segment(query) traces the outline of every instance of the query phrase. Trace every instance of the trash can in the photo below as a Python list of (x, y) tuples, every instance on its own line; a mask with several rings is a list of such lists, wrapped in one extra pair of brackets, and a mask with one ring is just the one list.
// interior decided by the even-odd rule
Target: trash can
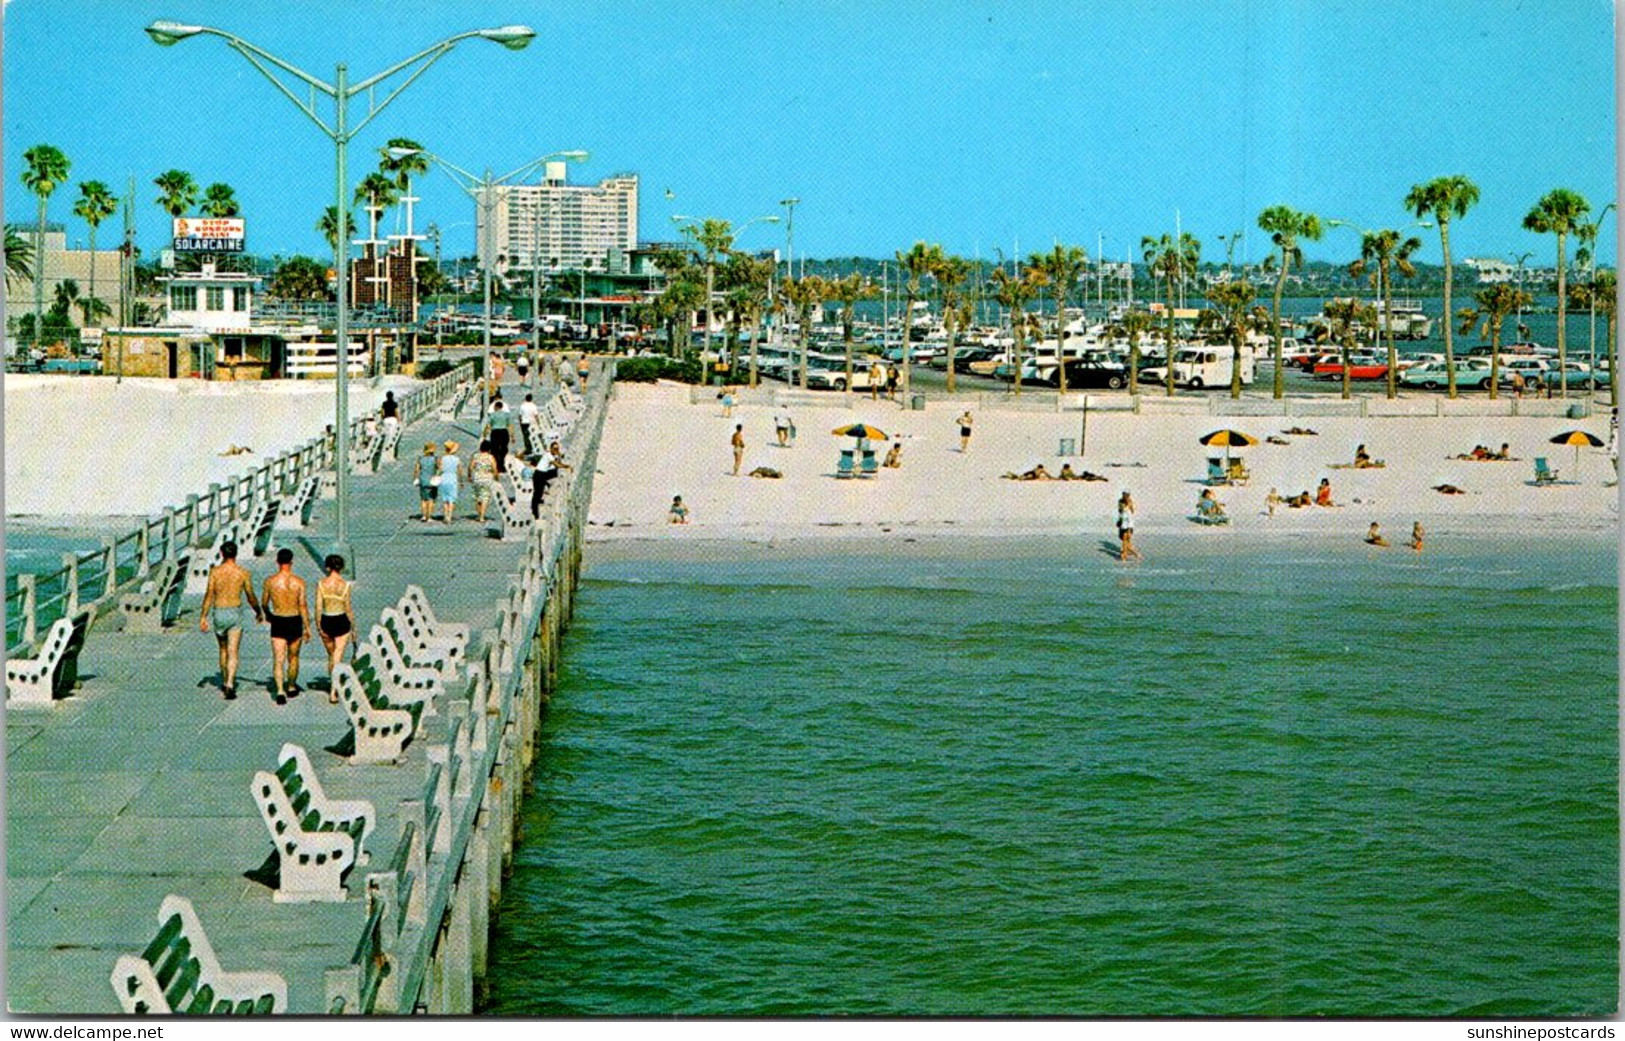
[(1060, 438), (1059, 441), (1057, 455), (1061, 457), (1067, 457), (1076, 455), (1076, 439), (1072, 438)]
[(911, 395), (910, 402), (910, 410), (923, 411), (925, 408), (925, 395), (916, 393)]

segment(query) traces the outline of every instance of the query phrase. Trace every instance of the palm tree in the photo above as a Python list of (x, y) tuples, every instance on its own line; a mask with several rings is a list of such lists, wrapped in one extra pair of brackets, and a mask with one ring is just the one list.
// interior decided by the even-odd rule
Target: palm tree
[(1038, 288), (1038, 280), (1033, 277), (1009, 273), (1001, 266), (994, 270), (990, 280), (995, 300), (1010, 313), (1014, 345), (1013, 360), (1015, 375), (1013, 382), (1014, 393), (1019, 395), (1021, 387), (1020, 374), (1024, 350), (1025, 306), (1033, 300)]
[(1597, 274), (1595, 246), (1602, 222), (1608, 213), (1616, 208), (1614, 203), (1610, 203), (1602, 208), (1595, 220), (1583, 223), (1576, 233), (1578, 242), (1575, 260), (1576, 266), (1587, 269), (1589, 282), (1585, 287), (1584, 298), (1585, 306), (1590, 310), (1589, 331), (1589, 358), (1593, 369), (1589, 392), (1595, 394), (1595, 317), (1598, 310), (1596, 288)]
[(1214, 285), (1207, 290), (1206, 295), (1212, 307), (1203, 311), (1198, 323), (1218, 332), (1233, 345), (1233, 357), (1230, 396), (1235, 399), (1240, 397), (1242, 382), (1242, 357), (1248, 332), (1272, 327), (1272, 316), (1262, 308), (1253, 306), (1255, 290), (1251, 282), (1241, 280), (1231, 280)]
[(691, 224), (684, 229), (704, 252), (705, 260), (705, 308), (707, 341), (713, 322), (713, 303), (716, 261), (719, 255), (729, 252), (732, 248), (735, 236), (730, 222), (723, 219), (707, 218), (696, 224)]
[(1355, 297), (1328, 301), (1324, 306), (1324, 312), (1329, 324), (1322, 330), (1322, 335), (1333, 340), (1340, 346), (1342, 377), (1341, 397), (1348, 400), (1351, 396), (1350, 378), (1350, 355), (1355, 335), (1355, 327), (1360, 323), (1373, 324), (1377, 321), (1376, 309)]
[(15, 225), (7, 224), (5, 228), (5, 243), (4, 248), (6, 272), (6, 281), (8, 288), (17, 282), (28, 278), (33, 265), (32, 250), (28, 243), (17, 231)]
[(1567, 235), (1578, 231), (1584, 226), (1584, 217), (1590, 212), (1590, 204), (1582, 195), (1565, 188), (1555, 188), (1542, 197), (1524, 218), (1523, 225), (1525, 229), (1543, 234), (1555, 233), (1557, 241), (1557, 336), (1561, 394), (1567, 396), (1567, 380), (1561, 371), (1566, 369), (1566, 317), (1567, 303), (1565, 263)]
[(1190, 233), (1183, 233), (1177, 238), (1165, 233), (1158, 238), (1142, 237), (1143, 258), (1153, 278), (1161, 277), (1165, 285), (1168, 322), (1166, 341), (1166, 394), (1173, 397), (1175, 378), (1175, 285), (1181, 278), (1194, 276), (1199, 262), (1200, 242)]
[(1617, 271), (1606, 270), (1596, 274), (1591, 290), (1597, 310), (1604, 315), (1609, 373), (1610, 406), (1617, 409), (1619, 403), (1618, 390), (1618, 372), (1616, 347), (1617, 325)]
[(788, 309), (794, 313), (798, 322), (800, 347), (799, 386), (805, 390), (807, 384), (810, 332), (813, 308), (829, 297), (828, 283), (817, 275), (797, 279), (787, 278), (780, 287)]
[[(96, 300), (96, 237), (99, 224), (116, 212), (118, 203), (114, 194), (105, 183), (93, 180), (79, 183), (80, 195), (74, 206), (74, 214), (85, 221), (89, 229), (90, 261), (90, 300)], [(88, 310), (86, 324), (91, 324)]]
[(205, 215), (216, 218), (226, 218), (239, 216), (240, 208), (231, 185), (221, 182), (211, 183), (204, 191), (200, 209)]
[(1452, 217), (1463, 217), (1479, 199), (1479, 188), (1463, 174), (1438, 177), (1426, 183), (1413, 185), (1404, 200), (1404, 206), (1418, 218), (1432, 217), (1439, 227), (1444, 269), (1444, 292), (1443, 297), (1446, 364), (1449, 396), (1454, 399), (1458, 394), (1455, 374), (1452, 327), (1450, 322), (1453, 279), (1453, 271), (1449, 240), (1449, 225)]
[(1130, 345), (1129, 370), (1129, 380), (1128, 385), (1131, 396), (1139, 394), (1138, 374), (1140, 359), (1140, 342), (1143, 334), (1152, 328), (1153, 319), (1149, 312), (1135, 308), (1125, 313), (1112, 327), (1110, 331), (1112, 336), (1126, 336)]
[[(429, 172), (430, 164), (422, 145), (416, 141), (404, 138), (391, 138), (380, 151), (379, 172), (391, 178), (397, 189), (403, 193), (409, 192), (411, 177)], [(397, 156), (391, 155), (392, 151), (408, 153)]]
[(1057, 386), (1061, 394), (1066, 392), (1064, 340), (1065, 342), (1066, 308), (1070, 292), (1086, 268), (1088, 261), (1087, 253), (1078, 246), (1062, 246), (1057, 242), (1049, 253), (1033, 253), (1029, 259), (1029, 266), (1041, 273), (1053, 288), (1055, 298), (1056, 314)]
[[(854, 379), (854, 336), (855, 305), (860, 300), (873, 298), (877, 293), (873, 285), (859, 273), (854, 272), (829, 284), (830, 299), (841, 303), (841, 318), (845, 351), (845, 362), (846, 388), (851, 389)], [(952, 377), (952, 366), (950, 361), (950, 390)]]
[(675, 345), (678, 357), (687, 360), (690, 348), (693, 318), (704, 302), (703, 287), (685, 277), (669, 281), (659, 300), (663, 303), (667, 320), (675, 324), (678, 334)]
[(155, 202), (172, 217), (182, 217), (198, 202), (198, 187), (190, 173), (177, 169), (172, 169), (157, 177), (153, 183), (160, 189), (161, 195)]
[(897, 251), (896, 256), (897, 262), (907, 274), (906, 289), (906, 301), (903, 312), (902, 363), (902, 389), (905, 402), (909, 394), (911, 371), (910, 343), (913, 315), (913, 304), (919, 298), (922, 279), (940, 266), (944, 256), (941, 246), (918, 241), (907, 252)]
[(1392, 269), (1396, 268), (1406, 277), (1414, 276), (1416, 269), (1409, 258), (1422, 246), (1420, 239), (1413, 237), (1402, 239), (1400, 232), (1392, 228), (1362, 233), (1361, 257), (1349, 266), (1350, 274), (1357, 278), (1374, 262), (1373, 280), (1377, 291), (1383, 302), (1383, 323), (1387, 328), (1387, 397), (1391, 399), (1397, 396), (1398, 358), (1394, 341), (1391, 285)]
[(348, 212), (343, 215), (343, 229), (340, 228), (340, 217), (336, 206), (329, 206), (314, 227), (324, 236), (336, 258), (341, 241), (348, 242), (353, 233), (353, 220)]
[(401, 194), (395, 180), (383, 173), (375, 171), (363, 177), (354, 191), (353, 200), (356, 205), (364, 204), (368, 210), (377, 210), (381, 218), (382, 213), (397, 203)]
[(72, 308), (81, 298), (81, 292), (76, 281), (70, 278), (62, 280), (55, 288), (53, 295), (52, 311), (64, 317), (68, 316)]
[(1316, 214), (1297, 211), (1285, 205), (1274, 205), (1262, 211), (1256, 220), (1260, 229), (1268, 233), (1279, 254), (1270, 258), (1278, 267), (1272, 310), (1274, 344), (1273, 349), (1273, 397), (1280, 400), (1284, 395), (1283, 334), (1281, 324), (1281, 309), (1285, 283), (1290, 268), (1294, 263), (1302, 265), (1303, 256), (1298, 240), (1319, 241), (1325, 228)]
[(971, 273), (971, 263), (961, 257), (945, 253), (934, 271), (948, 344), (947, 351), (947, 391), (951, 393), (955, 391), (956, 384), (954, 366), (957, 332), (961, 327), (960, 320), (965, 300), (964, 287)]
[(50, 144), (39, 144), (28, 149), (24, 154), (25, 168), (21, 175), (21, 182), (38, 197), (38, 216), (33, 252), (34, 268), (34, 334), (33, 341), (37, 348), (42, 321), (44, 273), (44, 238), (48, 199), (58, 186), (66, 182), (71, 163), (60, 150)]
[(1469, 334), (1476, 324), (1480, 329), (1480, 339), (1488, 335), (1492, 345), (1489, 396), (1492, 400), (1498, 397), (1499, 375), (1499, 358), (1503, 326), (1506, 318), (1531, 303), (1531, 295), (1507, 283), (1498, 283), (1479, 290), (1474, 295), (1477, 308), (1462, 308), (1458, 314), (1461, 334)]

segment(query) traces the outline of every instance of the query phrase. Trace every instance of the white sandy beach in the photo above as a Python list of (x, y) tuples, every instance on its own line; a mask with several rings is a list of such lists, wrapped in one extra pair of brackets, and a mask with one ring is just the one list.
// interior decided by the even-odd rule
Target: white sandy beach
[[(258, 467), (279, 454), (320, 434), (334, 419), (334, 385), (331, 381), (226, 383), (133, 379), (116, 384), (114, 378), (8, 374), (5, 378), (5, 506), (7, 517), (34, 516), (64, 521), (157, 513), (208, 487)], [(376, 408), (388, 389), (400, 394), (419, 382), (409, 376), (352, 381), (349, 395), (352, 415)], [(233, 445), (252, 448), (251, 454), (219, 455)]]
[[(1064, 460), (1056, 455), (1059, 439), (1079, 436), (1079, 413), (989, 409), (976, 412), (970, 450), (960, 454), (957, 423), (963, 404), (937, 400), (919, 412), (865, 399), (855, 407), (792, 408), (799, 437), (791, 449), (776, 446), (771, 406), (743, 405), (727, 420), (716, 402), (690, 403), (686, 386), (622, 384), (616, 388), (600, 453), (589, 539), (758, 540), (828, 536), (1016, 535), (1073, 532), (1110, 535), (1117, 495), (1131, 490), (1140, 528), (1178, 531), (1192, 538), (1227, 538), (1238, 532), (1311, 533), (1357, 538), (1376, 520), (1395, 544), (1408, 538), (1414, 519), (1436, 533), (1607, 533), (1618, 525), (1619, 498), (1611, 464), (1603, 449), (1582, 449), (1577, 467), (1574, 449), (1547, 443), (1559, 431), (1581, 428), (1607, 440), (1608, 418), (1484, 417), (1220, 417), (1095, 412), (1090, 415), (1086, 453), (1071, 464), (1109, 477), (1105, 482), (1015, 482), (999, 477), (1042, 461), (1053, 474)], [(1241, 453), (1254, 475), (1247, 486), (1217, 489), (1234, 523), (1224, 528), (1202, 528), (1190, 521), (1210, 454), (1196, 439), (1226, 425), (1263, 439), (1296, 425), (1316, 430), (1319, 436), (1284, 436), (1287, 446), (1262, 443)], [(904, 438), (903, 465), (868, 480), (834, 477), (839, 450), (854, 441), (832, 436), (831, 429), (858, 420)], [(1284, 497), (1315, 488), (1322, 477), (1330, 478), (1338, 508), (1281, 509), (1266, 517), (1264, 503), (1272, 486)], [(779, 470), (783, 479), (733, 477), (729, 440), (735, 421), (743, 424), (747, 446), (742, 475), (761, 465)], [(1482, 444), (1497, 448), (1505, 441), (1519, 462), (1471, 462), (1447, 458)], [(1558, 485), (1533, 486), (1535, 456), (1545, 456), (1562, 474)], [(1379, 469), (1343, 469), (1361, 443), (1386, 466)], [(691, 511), (688, 526), (670, 525), (666, 516), (673, 495), (681, 495)], [(1446, 483), (1465, 489), (1466, 495), (1446, 496), (1431, 487)]]

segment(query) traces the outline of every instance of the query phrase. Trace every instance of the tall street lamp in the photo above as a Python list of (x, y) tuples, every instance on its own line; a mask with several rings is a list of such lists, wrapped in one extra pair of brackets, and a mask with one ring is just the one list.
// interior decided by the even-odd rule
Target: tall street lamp
[[(713, 321), (713, 306), (715, 250), (701, 240), (701, 233), (707, 220), (686, 215), (674, 214), (671, 218), (672, 222), (682, 226), (681, 230), (698, 245), (706, 250), (706, 319), (704, 333), (704, 351), (709, 356), (711, 349), (711, 333)], [(735, 228), (726, 221), (719, 222), (731, 244), (746, 228), (757, 223), (777, 223), (780, 219), (775, 215), (762, 215), (746, 221)]]
[(795, 278), (793, 243), (793, 219), (794, 209), (801, 201), (798, 196), (780, 200), (779, 205), (787, 208), (786, 228), (787, 256), (787, 278)]
[[(479, 209), (483, 279), (483, 307), (482, 364), (488, 364), (491, 350), (492, 294), (492, 212), (496, 204), (495, 187), (508, 185), (550, 160), (586, 161), (590, 154), (583, 150), (556, 151), (531, 160), (499, 177), (493, 177), (488, 168), (482, 176), (477, 176), (426, 150), (407, 148), (390, 148), (385, 150), (389, 157), (397, 160), (413, 155), (432, 161), (446, 170), (461, 189), (473, 199)], [(481, 380), (481, 419), (489, 406), (489, 378)]]
[[(1514, 257), (1517, 267), (1516, 283), (1521, 295), (1524, 283), (1523, 273), (1525, 261), (1532, 256), (1534, 252), (1526, 252)], [(1520, 297), (1516, 318), (1520, 342), (1523, 338), (1523, 309)]]
[[(335, 507), (335, 552), (354, 560), (348, 549), (348, 475), (349, 437), (348, 394), (348, 222), (350, 192), (346, 170), (347, 147), (351, 139), (431, 66), (462, 40), (479, 37), (515, 51), (525, 48), (535, 36), (534, 30), (521, 24), (467, 31), (447, 38), (359, 83), (350, 84), (347, 64), (337, 63), (332, 85), (233, 34), (211, 27), (162, 20), (153, 22), (144, 30), (155, 43), (166, 47), (199, 34), (218, 36), (251, 64), (334, 142), (336, 157), (335, 201), (340, 221), (339, 248), (335, 250), (336, 308)], [(368, 113), (352, 127), (349, 118), (349, 100), (364, 93), (369, 97)], [(373, 100), (373, 89), (402, 72), (409, 74), (380, 101)], [(333, 100), (333, 112), (330, 123), (317, 112), (314, 95), (318, 92)], [(273, 67), (307, 86), (311, 92), (308, 101), (273, 71)]]

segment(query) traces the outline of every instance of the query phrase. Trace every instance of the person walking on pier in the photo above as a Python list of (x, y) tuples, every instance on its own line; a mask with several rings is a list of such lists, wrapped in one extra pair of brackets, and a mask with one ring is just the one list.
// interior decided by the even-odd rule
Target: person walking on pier
[(291, 572), (294, 556), (292, 549), (282, 548), (276, 554), (277, 572), (265, 580), (262, 592), (265, 608), (265, 618), (269, 622), (273, 662), (273, 701), (279, 705), (285, 704), (288, 697), (297, 695), (301, 689), (298, 684), (299, 654), (308, 630), (309, 607), (306, 582)]
[(519, 352), (515, 364), (519, 382), (522, 387), (530, 388), (530, 360), (528, 347)]
[(333, 684), (332, 675), (355, 631), (355, 625), (351, 595), (353, 584), (342, 577), (345, 561), (339, 554), (330, 554), (325, 558), (324, 567), (326, 574), (317, 586), (318, 631), (328, 654), (330, 704), (338, 704), (338, 694)]
[(508, 410), (499, 392), (494, 398), (486, 425), (486, 438), (489, 442), (491, 454), (495, 461), (496, 473), (500, 475), (505, 472), (505, 460), (510, 446), (513, 413)]
[(484, 524), (493, 496), (503, 494), (500, 489), (497, 465), (497, 461), (493, 453), (491, 442), (481, 441), (477, 451), (471, 458), (468, 466), (469, 480), (475, 496), (476, 518), (479, 523)]
[(444, 523), (448, 524), (452, 522), (459, 492), (459, 481), (461, 461), (457, 454), (459, 443), (449, 440), (443, 443), (443, 453), (436, 462), (437, 496), (442, 506)]
[(394, 435), (399, 429), (399, 403), (395, 400), (394, 391), (388, 391), (380, 407), (380, 412), (382, 419), (382, 430), (386, 437)]
[(235, 699), (241, 637), (246, 624), (244, 613), (245, 607), (251, 608), (256, 622), (262, 621), (262, 612), (252, 587), (252, 576), (236, 562), (238, 548), (234, 541), (225, 541), (220, 548), (221, 562), (211, 569), (200, 612), (199, 629), (203, 632), (213, 631), (217, 640), (221, 672), (222, 692), (226, 701)]
[(436, 445), (430, 441), (424, 445), (422, 454), (416, 462), (413, 475), (420, 493), (420, 519), (424, 522), (430, 521), (437, 495), (437, 474)]

